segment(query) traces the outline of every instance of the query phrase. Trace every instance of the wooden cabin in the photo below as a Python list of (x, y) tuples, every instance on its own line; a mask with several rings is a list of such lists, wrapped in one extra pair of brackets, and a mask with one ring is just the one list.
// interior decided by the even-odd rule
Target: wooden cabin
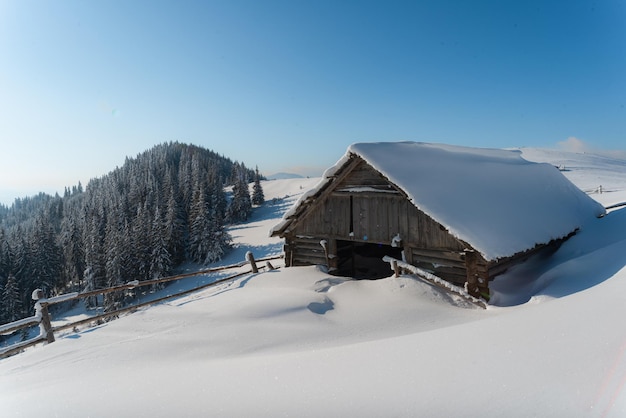
[(521, 158), (519, 151), (480, 149), (411, 142), (395, 143), (364, 143), (351, 145), (343, 158), (326, 172), (318, 186), (305, 194), (272, 230), (270, 235), (285, 238), (284, 253), (287, 266), (326, 265), (332, 274), (357, 278), (382, 278), (391, 275), (389, 264), (381, 259), (390, 256), (421, 268), (454, 284), (466, 287), (470, 295), (489, 299), (489, 281), (515, 264), (538, 252), (554, 249), (575, 233), (587, 218), (604, 214), (604, 208), (573, 185), (555, 168), (547, 164), (532, 163)]

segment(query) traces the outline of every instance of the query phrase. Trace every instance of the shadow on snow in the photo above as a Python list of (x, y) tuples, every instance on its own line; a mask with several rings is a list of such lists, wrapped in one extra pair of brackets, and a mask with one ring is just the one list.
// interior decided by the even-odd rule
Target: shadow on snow
[(490, 286), (495, 293), (490, 303), (497, 306), (511, 306), (525, 303), (535, 297), (559, 298), (585, 290), (597, 285), (612, 277), (626, 265), (626, 208), (610, 212), (603, 218), (591, 220), (573, 237), (565, 243), (551, 256), (535, 256), (523, 264), (515, 267), (495, 280)]

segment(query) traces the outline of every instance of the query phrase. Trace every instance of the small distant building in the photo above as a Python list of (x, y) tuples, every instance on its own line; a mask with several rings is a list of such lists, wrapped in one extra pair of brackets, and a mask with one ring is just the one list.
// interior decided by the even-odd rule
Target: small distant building
[(574, 235), (587, 219), (605, 215), (605, 209), (570, 182), (552, 165), (525, 161), (518, 151), (472, 148), (438, 144), (410, 142), (392, 143), (359, 143), (351, 145), (336, 165), (328, 169), (318, 185), (303, 195), (271, 231), (269, 235), (283, 237), (286, 266), (326, 265), (333, 274), (358, 278), (380, 278), (390, 276), (389, 264), (381, 260), (385, 256), (391, 256), (428, 271), (454, 284), (465, 286), (470, 294), (477, 297), (489, 298), (489, 281), (515, 264), (542, 250), (556, 249), (563, 241)]

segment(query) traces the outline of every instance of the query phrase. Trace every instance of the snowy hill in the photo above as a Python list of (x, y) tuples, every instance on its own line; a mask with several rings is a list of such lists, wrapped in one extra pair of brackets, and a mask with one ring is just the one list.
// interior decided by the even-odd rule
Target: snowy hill
[(547, 162), (559, 167), (567, 178), (583, 190), (589, 193), (597, 200), (606, 206), (626, 200), (622, 192), (626, 181), (626, 160), (613, 157), (607, 155), (589, 154), (530, 148), (522, 148), (522, 157), (528, 160), (538, 162)]
[[(217, 416), (380, 417), (450, 416), (485, 417), (617, 417), (626, 416), (626, 330), (621, 321), (626, 315), (626, 208), (612, 210), (603, 219), (593, 219), (549, 258), (532, 259), (493, 282), (496, 293), (488, 310), (474, 308), (410, 276), (372, 281), (352, 281), (328, 275), (316, 267), (292, 267), (242, 277), (232, 282), (130, 314), (101, 326), (61, 335), (54, 344), (34, 348), (0, 362), (0, 403), (3, 417)], [(241, 261), (249, 249), (258, 257), (281, 253), (282, 241), (267, 234), (288, 208), (320, 179), (272, 180), (262, 183), (267, 203), (256, 210), (250, 222), (230, 228), (237, 247), (222, 263)], [(523, 149), (523, 158), (563, 166), (563, 173), (582, 189), (591, 191), (601, 185), (603, 192), (590, 195), (604, 205), (626, 201), (626, 169), (622, 160), (545, 150)]]

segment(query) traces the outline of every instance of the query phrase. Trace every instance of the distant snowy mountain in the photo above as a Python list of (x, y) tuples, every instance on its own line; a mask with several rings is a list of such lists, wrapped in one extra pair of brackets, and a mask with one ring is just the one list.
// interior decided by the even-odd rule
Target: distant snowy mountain
[(300, 178), (304, 178), (304, 176), (292, 173), (279, 172), (265, 177), (269, 180), (290, 179)]

